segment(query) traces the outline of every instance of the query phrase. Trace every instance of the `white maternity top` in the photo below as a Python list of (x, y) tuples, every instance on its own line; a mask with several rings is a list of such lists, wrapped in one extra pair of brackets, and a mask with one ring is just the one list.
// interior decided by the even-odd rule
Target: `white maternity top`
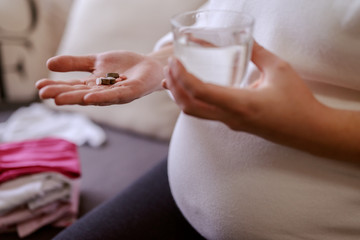
[[(190, 223), (207, 239), (276, 240), (286, 239), (353, 240), (360, 240), (360, 169), (341, 162), (314, 156), (305, 152), (279, 145), (250, 134), (233, 131), (220, 122), (204, 120), (181, 114), (171, 140), (169, 156), (169, 177), (171, 189), (177, 204)], [(258, 42), (292, 64), (295, 69), (304, 77), (318, 99), (322, 102), (335, 108), (360, 110), (360, 0), (214, 0), (209, 2), (208, 8), (244, 11), (254, 16), (256, 21), (254, 36)], [(251, 65), (246, 76), (249, 82), (259, 72)]]

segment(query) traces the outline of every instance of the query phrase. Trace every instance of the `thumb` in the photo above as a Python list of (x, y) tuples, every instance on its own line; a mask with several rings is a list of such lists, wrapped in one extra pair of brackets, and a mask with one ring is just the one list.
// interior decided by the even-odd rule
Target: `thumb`
[(251, 59), (254, 64), (258, 67), (261, 72), (266, 71), (266, 69), (278, 61), (280, 59), (276, 55), (266, 49), (260, 45), (254, 40)]
[(78, 56), (63, 55), (61, 56), (57, 56), (50, 58), (47, 62), (47, 66), (49, 70), (54, 71), (60, 72), (77, 71), (84, 71), (93, 72), (96, 59), (96, 55)]

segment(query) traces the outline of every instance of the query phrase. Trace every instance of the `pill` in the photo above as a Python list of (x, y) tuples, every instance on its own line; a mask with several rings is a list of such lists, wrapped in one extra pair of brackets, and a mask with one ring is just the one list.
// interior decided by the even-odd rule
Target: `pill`
[(112, 77), (101, 77), (96, 79), (96, 84), (99, 85), (111, 85), (115, 83), (116, 81), (116, 79)]
[(106, 77), (112, 77), (116, 79), (119, 78), (119, 74), (117, 73), (108, 73), (107, 72)]

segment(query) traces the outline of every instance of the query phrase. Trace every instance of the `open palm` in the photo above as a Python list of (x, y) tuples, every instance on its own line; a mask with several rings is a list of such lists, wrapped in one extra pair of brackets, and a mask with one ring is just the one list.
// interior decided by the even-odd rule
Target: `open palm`
[[(106, 105), (130, 102), (134, 100), (161, 88), (161, 82), (163, 75), (162, 65), (156, 60), (150, 57), (127, 51), (112, 51), (95, 55), (81, 56), (70, 56), (66, 55), (54, 57), (48, 60), (47, 65), (50, 70), (59, 72), (78, 71), (86, 71), (91, 73), (90, 76), (84, 79), (78, 79), (63, 81), (56, 81), (48, 79), (41, 79), (36, 83), (36, 87), (40, 89), (39, 94), (42, 99), (53, 98), (58, 105), (70, 104), (91, 105)], [(96, 85), (96, 78), (105, 76), (108, 72), (115, 72), (126, 75), (126, 79), (119, 78), (116, 83), (112, 85)]]

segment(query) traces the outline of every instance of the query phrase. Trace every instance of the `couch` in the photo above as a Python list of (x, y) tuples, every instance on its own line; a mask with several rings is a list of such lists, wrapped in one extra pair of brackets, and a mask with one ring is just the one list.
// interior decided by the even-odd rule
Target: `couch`
[[(52, 79), (70, 79), (85, 76), (89, 73), (78, 72), (68, 73), (49, 73), (45, 66), (46, 59), (54, 55), (63, 54), (75, 54), (79, 55), (94, 53), (116, 49), (124, 49), (136, 51), (145, 54), (151, 51), (158, 38), (170, 31), (169, 17), (183, 11), (196, 9), (207, 1), (201, 0), (134, 0), (130, 1), (120, 0), (68, 0), (64, 1), (48, 0), (28, 0), (29, 5), (21, 9), (22, 0), (5, 0), (0, 2), (0, 21), (6, 12), (17, 11), (25, 11), (21, 16), (28, 17), (30, 23), (23, 23), (25, 27), (21, 27), (22, 21), (8, 17), (4, 20), (8, 28), (22, 29), (23, 33), (15, 35), (28, 44), (15, 47), (8, 43), (9, 35), (3, 32), (4, 27), (0, 28), (1, 52), (3, 60), (0, 71), (0, 83), (2, 87), (0, 91), (0, 122), (5, 122), (17, 108), (40, 100), (36, 98), (37, 92), (33, 86), (36, 80), (45, 77)], [(68, 111), (83, 114), (87, 116), (103, 128), (107, 135), (107, 143), (99, 148), (84, 146), (79, 147), (79, 151), (82, 167), (80, 209), (79, 218), (101, 203), (112, 197), (125, 188), (138, 177), (167, 156), (168, 144), (179, 110), (165, 91), (159, 91), (125, 105), (103, 107), (87, 106), (56, 106), (52, 100), (40, 101), (54, 111)], [(48, 225), (25, 239), (50, 239), (61, 230)], [(19, 239), (15, 234), (6, 234), (0, 236), (3, 240)], [(10, 63), (19, 67), (13, 72), (4, 70)], [(30, 14), (24, 14), (29, 6)], [(18, 56), (23, 56), (19, 61)], [(34, 14), (34, 5), (36, 9)]]

